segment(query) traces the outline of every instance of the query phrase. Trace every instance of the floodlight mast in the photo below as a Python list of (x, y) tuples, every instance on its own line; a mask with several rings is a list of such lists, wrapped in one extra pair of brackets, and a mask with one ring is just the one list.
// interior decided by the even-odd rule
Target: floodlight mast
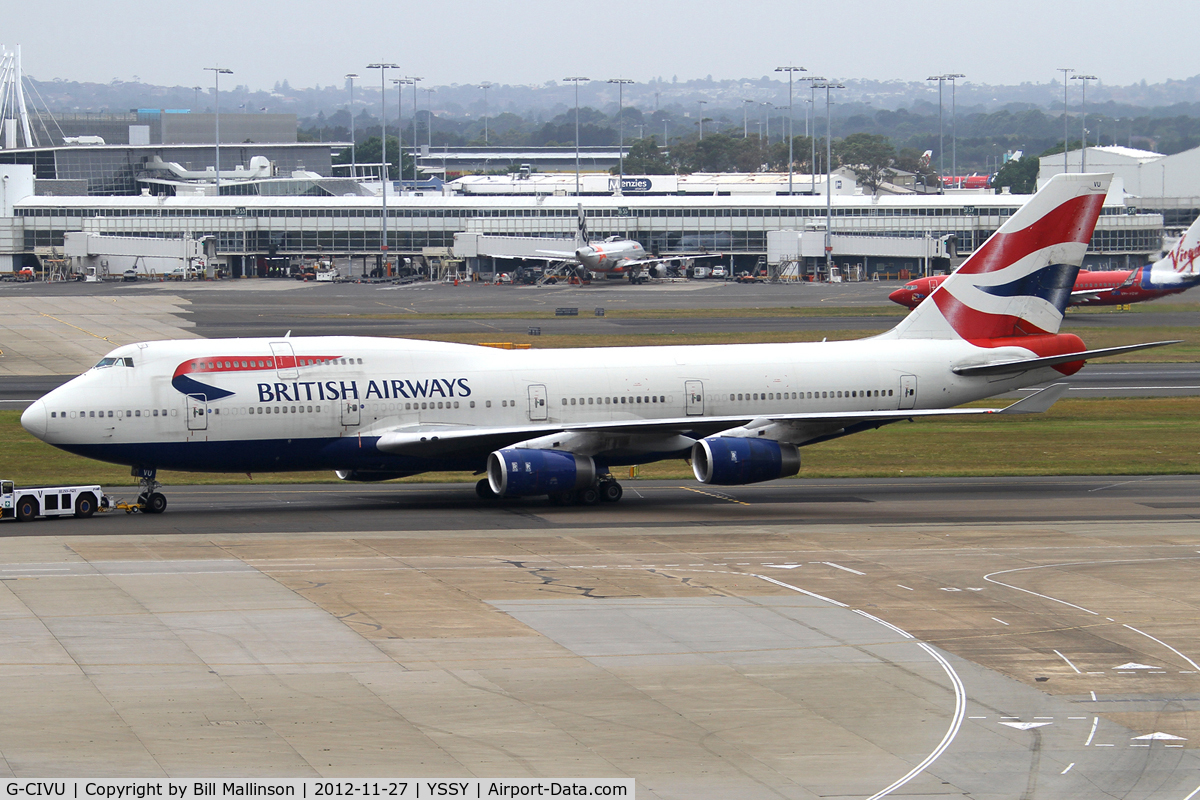
[(949, 73), (943, 76), (951, 82), (952, 90), (952, 176), (958, 176), (956, 164), (956, 79), (965, 77), (965, 75), (960, 73)]
[(608, 79), (606, 83), (618, 85), (619, 93), (619, 111), (618, 115), (619, 123), (619, 180), (616, 194), (621, 195), (623, 191), (623, 180), (624, 176), (623, 165), (623, 155), (624, 151), (623, 142), (623, 86), (635, 82), (631, 79), (617, 78), (617, 79)]
[(575, 85), (575, 153), (576, 169), (575, 192), (577, 198), (580, 194), (580, 140), (579, 133), (580, 129), (579, 124), (579, 82), (590, 82), (590, 78), (577, 76), (564, 78), (565, 82), (573, 82)]
[(484, 128), (485, 148), (488, 144), (488, 91), (494, 84), (490, 82), (486, 81), (479, 85), (484, 90)]
[[(381, 192), (382, 203), (380, 252), (385, 259), (388, 248), (387, 233), (387, 185), (389, 178), (386, 154), (386, 73), (387, 69), (399, 69), (397, 64), (384, 62), (379, 62), (366, 65), (368, 69), (379, 69), (381, 77)], [(398, 163), (402, 163), (402, 158), (398, 155)]]
[(1075, 71), (1073, 68), (1057, 68), (1057, 71), (1063, 72), (1064, 100), (1064, 174), (1069, 173), (1069, 164), (1068, 160), (1069, 144), (1068, 114), (1067, 105), (1067, 90), (1069, 74)]
[[(827, 78), (815, 76), (807, 76), (799, 80), (810, 82), (810, 96), (809, 107), (812, 112), (813, 118), (813, 130), (815, 134), (815, 88), (817, 84), (827, 82)], [(815, 195), (815, 135), (810, 135), (808, 125), (808, 117), (806, 113), (806, 136), (810, 136), (811, 155), (810, 168), (810, 195)]]
[(825, 253), (826, 276), (832, 275), (831, 199), (831, 90), (847, 88), (842, 84), (827, 81), (814, 86), (827, 90), (827, 126), (826, 139), (827, 147), (826, 208)]
[(790, 197), (793, 193), (793, 173), (794, 167), (793, 144), (794, 139), (793, 124), (793, 74), (796, 72), (802, 72), (807, 71), (804, 67), (787, 66), (785, 67), (776, 67), (775, 72), (787, 72), (789, 79), (789, 124), (788, 128), (789, 146), (788, 150), (789, 160), (789, 170), (788, 193)]
[(1097, 76), (1089, 74), (1076, 74), (1071, 76), (1072, 79), (1081, 80), (1081, 159), (1081, 172), (1086, 172), (1086, 156), (1087, 140), (1086, 117), (1086, 86), (1088, 80), (1098, 80)]
[(350, 113), (351, 132), (352, 166), (352, 178), (357, 178), (356, 153), (355, 132), (353, 106), (353, 89), (354, 87), (353, 80), (359, 77), (357, 73), (349, 73), (344, 76), (349, 83), (350, 103), (349, 111)]
[(219, 67), (204, 68), (205, 70), (214, 72), (214, 111), (215, 133), (215, 170), (214, 168), (216, 194), (219, 196), (220, 179), (220, 143), (219, 120), (219, 78), (220, 74), (233, 74), (232, 70)]

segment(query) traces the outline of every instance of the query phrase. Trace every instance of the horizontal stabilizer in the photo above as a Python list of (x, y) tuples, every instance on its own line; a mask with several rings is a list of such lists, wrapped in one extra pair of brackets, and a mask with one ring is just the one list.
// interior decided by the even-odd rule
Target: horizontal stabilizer
[(1036, 392), (1007, 407), (999, 413), (1006, 414), (1017, 414), (1042, 413), (1046, 411), (1055, 403), (1065, 395), (1069, 388), (1068, 384), (1056, 384)]
[(989, 364), (961, 366), (953, 368), (953, 373), (964, 376), (983, 376), (1016, 374), (1034, 369), (1128, 353), (1178, 343), (1183, 340), (1170, 340), (1157, 342), (1091, 350), (1045, 357), (1023, 359)]

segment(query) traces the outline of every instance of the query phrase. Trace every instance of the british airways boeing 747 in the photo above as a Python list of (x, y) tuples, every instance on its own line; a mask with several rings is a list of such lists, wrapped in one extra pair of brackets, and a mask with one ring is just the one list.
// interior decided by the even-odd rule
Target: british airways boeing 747
[(1149, 344), (1089, 351), (1078, 337), (1058, 330), (1109, 183), (1108, 174), (1058, 175), (1014, 215), (929, 298), (892, 330), (869, 339), (843, 342), (505, 351), (485, 347), (387, 338), (312, 337), (145, 342), (116, 348), (91, 369), (34, 403), (22, 415), (22, 425), (36, 437), (72, 453), (129, 466), (142, 480), (142, 504), (151, 513), (166, 509), (156, 470), (255, 472), (329, 469), (345, 480), (383, 480), (435, 470), (470, 470), (487, 476), (476, 485), (480, 496), (535, 496), (585, 504), (619, 500), (623, 491), (610, 472), (616, 466), (687, 457), (699, 482), (737, 486), (797, 474), (802, 446), (917, 417), (1045, 411), (1066, 389), (1059, 383), (1003, 409), (954, 408), (964, 403), (1051, 381), (1080, 369), (1086, 359), (1153, 346)]

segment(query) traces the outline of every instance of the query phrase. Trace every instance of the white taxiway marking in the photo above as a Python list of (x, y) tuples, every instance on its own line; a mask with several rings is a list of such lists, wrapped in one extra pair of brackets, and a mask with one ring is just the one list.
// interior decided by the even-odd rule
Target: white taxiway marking
[(1007, 626), (1011, 625), (1010, 624), (998, 618), (993, 617), (992, 619), (1003, 625)]
[(1073, 669), (1076, 674), (1082, 674), (1080, 670), (1064, 655), (1056, 649), (1052, 651), (1057, 655)]
[(1095, 691), (1090, 691), (1092, 701), (1097, 701), (1097, 699)]
[(1186, 737), (1182, 737), (1161, 732), (1155, 732), (1155, 733), (1134, 737), (1132, 737), (1132, 740), (1159, 740), (1182, 741), (1186, 741)]
[(858, 575), (865, 575), (865, 573), (860, 571), (831, 562), (825, 561), (827, 562), (818, 562), (834, 568)]
[(1146, 637), (1170, 650), (1188, 663), (1194, 669), (1200, 670), (1200, 665), (1173, 647), (1151, 635), (1146, 633), (1125, 623), (1124, 627)]
[(912, 588), (901, 584), (896, 584), (901, 588), (910, 591), (914, 591)]
[[(1084, 747), (1091, 745), (1095, 735), (1098, 725), (1098, 717), (1093, 717), (1093, 720), (1090, 732), (1085, 743)], [(1093, 700), (1095, 699), (1094, 692), (1093, 693)]]
[[(966, 702), (965, 689), (960, 678), (948, 661), (932, 647), (922, 642), (916, 642), (918, 646), (933, 658), (943, 669), (951, 681), (955, 696), (955, 706), (950, 727), (939, 744), (925, 758), (902, 777), (866, 800), (877, 800), (890, 794), (906, 784), (930, 766), (950, 745), (956, 736), (964, 719)], [(828, 602), (842, 608), (849, 608), (848, 605), (763, 575), (756, 575), (758, 578), (790, 590)], [(857, 613), (879, 623), (909, 639), (916, 639), (911, 634), (864, 611), (853, 609)]]
[(1075, 762), (1071, 762), (1060, 774), (1065, 774), (1071, 770), (1075, 764)]

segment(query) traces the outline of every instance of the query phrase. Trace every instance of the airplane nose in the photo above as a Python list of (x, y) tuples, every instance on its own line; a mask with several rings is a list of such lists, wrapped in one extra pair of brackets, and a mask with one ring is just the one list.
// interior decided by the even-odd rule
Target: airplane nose
[(23, 413), (21, 417), (21, 424), (31, 434), (40, 439), (45, 439), (47, 428), (48, 413), (43, 400), (38, 400), (29, 406)]
[(905, 306), (909, 305), (909, 294), (905, 289), (901, 288), (896, 290), (889, 294), (889, 300), (895, 303)]

